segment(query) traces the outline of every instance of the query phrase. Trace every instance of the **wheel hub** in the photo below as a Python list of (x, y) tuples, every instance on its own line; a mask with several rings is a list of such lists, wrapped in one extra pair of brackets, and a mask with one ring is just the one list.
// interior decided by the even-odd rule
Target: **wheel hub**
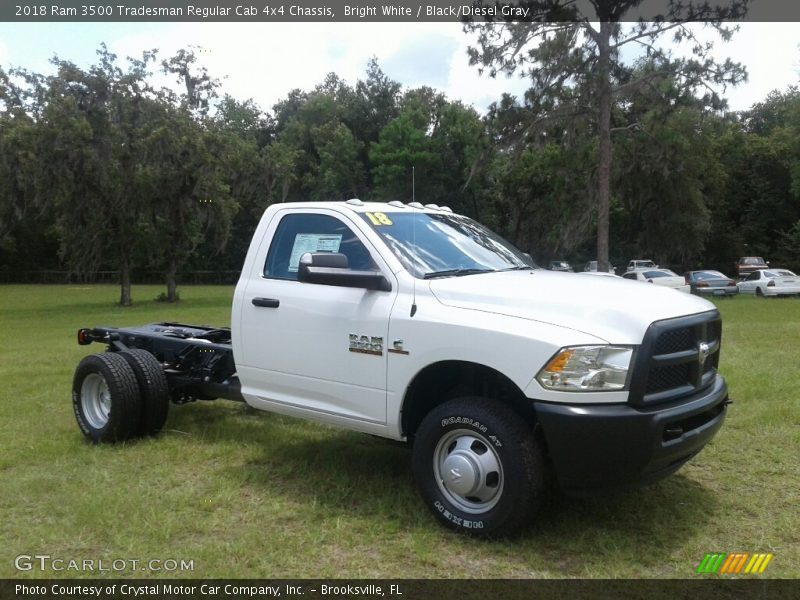
[(454, 452), (447, 457), (444, 462), (442, 468), (443, 482), (446, 488), (453, 493), (463, 496), (468, 496), (475, 488), (480, 479), (479, 467), (469, 456), (461, 452)]
[(86, 419), (93, 428), (98, 429), (102, 429), (108, 422), (111, 409), (111, 395), (106, 380), (100, 375), (96, 373), (91, 373), (84, 380), (81, 387), (81, 402), (84, 415)]
[(492, 509), (499, 502), (503, 488), (503, 471), (499, 456), (491, 442), (478, 432), (460, 429), (445, 433), (439, 441), (434, 452), (433, 463), (435, 477), (441, 491), (454, 506), (467, 513), (480, 514)]

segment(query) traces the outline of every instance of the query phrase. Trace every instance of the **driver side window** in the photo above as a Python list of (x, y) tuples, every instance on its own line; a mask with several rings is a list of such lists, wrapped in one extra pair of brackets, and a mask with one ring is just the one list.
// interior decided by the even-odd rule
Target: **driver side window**
[(300, 256), (307, 252), (323, 252), (342, 253), (347, 257), (349, 268), (355, 270), (378, 270), (368, 250), (348, 226), (337, 218), (327, 215), (307, 213), (287, 214), (282, 217), (273, 236), (263, 271), (265, 277), (274, 279), (297, 280)]

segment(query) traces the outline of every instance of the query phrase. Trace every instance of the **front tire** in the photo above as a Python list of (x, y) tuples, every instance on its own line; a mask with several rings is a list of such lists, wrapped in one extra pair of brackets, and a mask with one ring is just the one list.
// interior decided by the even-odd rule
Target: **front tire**
[(72, 391), (73, 409), (79, 426), (84, 435), (94, 443), (123, 441), (138, 436), (141, 413), (141, 405), (138, 385), (133, 371), (125, 359), (112, 353), (87, 356), (80, 362), (74, 374)]
[(437, 407), (426, 416), (415, 435), (413, 469), (418, 489), (426, 505), (445, 526), (463, 533), (488, 537), (502, 537), (518, 533), (531, 522), (541, 502), (545, 488), (545, 463), (541, 449), (527, 423), (515, 412), (504, 404), (481, 397), (466, 397), (448, 401)]

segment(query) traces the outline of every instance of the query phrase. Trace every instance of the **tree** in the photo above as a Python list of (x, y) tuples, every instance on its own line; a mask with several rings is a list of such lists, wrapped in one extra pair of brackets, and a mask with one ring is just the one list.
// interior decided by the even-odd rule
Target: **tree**
[[(478, 32), (478, 45), (470, 49), (470, 62), (488, 69), (491, 77), (500, 72), (510, 74), (518, 70), (531, 80), (531, 87), (526, 94), (525, 126), (520, 130), (523, 139), (540, 129), (547, 122), (589, 115), (597, 142), (596, 177), (597, 216), (597, 257), (599, 270), (607, 269), (609, 253), (609, 218), (611, 202), (612, 149), (612, 130), (628, 128), (631, 123), (617, 124), (612, 121), (613, 106), (619, 97), (652, 85), (666, 72), (684, 88), (696, 92), (702, 90), (709, 104), (719, 108), (724, 105), (710, 84), (735, 85), (746, 77), (744, 68), (727, 60), (719, 64), (711, 58), (712, 45), (701, 43), (688, 23), (702, 21), (716, 29), (724, 40), (731, 38), (732, 30), (722, 24), (725, 19), (738, 18), (746, 13), (747, 0), (734, 0), (726, 7), (680, 2), (670, 3), (668, 12), (627, 26), (621, 24), (629, 14), (641, 5), (641, 0), (589, 0), (590, 9), (586, 12), (569, 0), (535, 0), (526, 3), (534, 15), (532, 22), (510, 22), (500, 26), (496, 23), (465, 25), (466, 30)], [(657, 42), (664, 34), (671, 31), (676, 42), (687, 40), (693, 42), (691, 59), (674, 58), (671, 53), (658, 47)], [(648, 72), (625, 62), (621, 50), (635, 44), (646, 61), (659, 67)]]
[(207, 116), (212, 100), (217, 97), (216, 91), (220, 86), (219, 80), (211, 77), (204, 66), (197, 66), (197, 58), (195, 50), (202, 50), (196, 46), (191, 46), (187, 49), (181, 49), (172, 57), (162, 62), (162, 69), (165, 74), (172, 74), (177, 76), (177, 82), (185, 88), (185, 93), (181, 94), (182, 106), (201, 118)]
[(150, 101), (151, 91), (146, 81), (148, 64), (154, 59), (153, 53), (144, 53), (142, 60), (130, 60), (126, 72), (116, 65), (116, 57), (103, 45), (98, 52), (99, 63), (84, 71), (68, 61), (53, 59), (59, 72), (47, 80), (47, 103), (42, 115), (41, 127), (46, 154), (39, 156), (40, 176), (52, 192), (51, 200), (56, 208), (62, 255), (77, 273), (92, 271), (105, 261), (115, 260), (120, 272), (120, 305), (131, 305), (131, 273), (133, 257), (141, 244), (140, 230), (143, 205), (137, 183), (137, 165), (141, 154), (141, 128), (144, 123), (145, 107)]
[[(220, 251), (227, 242), (232, 219), (239, 206), (230, 193), (235, 179), (241, 191), (242, 185), (236, 176), (230, 176), (232, 166), (244, 164), (247, 145), (242, 138), (230, 135), (217, 126), (207, 115), (211, 100), (216, 97), (219, 81), (209, 76), (205, 67), (196, 67), (195, 48), (189, 48), (162, 62), (163, 72), (176, 74), (186, 90), (177, 104), (164, 90), (160, 96), (160, 102), (154, 115), (149, 137), (145, 138), (147, 163), (145, 175), (141, 178), (149, 208), (147, 225), (149, 234), (155, 243), (148, 246), (150, 262), (163, 269), (167, 291), (164, 299), (170, 303), (178, 300), (176, 275), (181, 265), (185, 263), (208, 233), (213, 234), (215, 251)], [(243, 135), (250, 126), (256, 109), (252, 104), (237, 105), (226, 99), (222, 118), (229, 130), (238, 128)], [(252, 127), (261, 128), (260, 122)]]
[(204, 130), (185, 109), (162, 104), (154, 106), (156, 113), (151, 118), (152, 127), (142, 141), (145, 153), (139, 173), (139, 188), (147, 208), (143, 224), (144, 234), (150, 242), (146, 245), (149, 263), (163, 270), (167, 290), (164, 299), (170, 303), (178, 300), (176, 275), (179, 269), (194, 252), (201, 241), (211, 236), (214, 250), (220, 251), (227, 241), (232, 218), (239, 206), (231, 196), (227, 174), (232, 170), (228, 167), (238, 158), (236, 140), (214, 130)]
[[(303, 98), (292, 110), (293, 114), (278, 132), (276, 141), (282, 145), (267, 155), (275, 169), (274, 173), (285, 187), (281, 194), (282, 201), (290, 196), (293, 184), (297, 199), (340, 200), (360, 195), (364, 190), (366, 169), (361, 159), (362, 144), (343, 121), (344, 105), (336, 101), (344, 92), (344, 84), (333, 75), (329, 75), (325, 84)], [(293, 172), (290, 177), (284, 169), (291, 164)]]
[(724, 242), (713, 249), (719, 261), (725, 260), (729, 265), (736, 257), (746, 255), (761, 255), (768, 259), (793, 260), (792, 255), (780, 241), (800, 217), (800, 115), (800, 90), (792, 86), (785, 92), (772, 92), (764, 102), (755, 105), (743, 114), (740, 122), (732, 123), (717, 141), (717, 152), (728, 176), (725, 191), (725, 201), (714, 208), (712, 238), (720, 238)]
[(55, 216), (49, 201), (50, 191), (40, 175), (40, 157), (47, 155), (48, 149), (44, 144), (39, 123), (44, 105), (44, 77), (23, 69), (12, 69), (7, 73), (0, 67), (0, 269), (10, 272), (46, 268), (57, 268), (58, 241), (55, 232)]
[[(369, 155), (373, 168), (374, 193), (377, 197), (387, 200), (398, 200), (408, 202), (414, 197), (425, 203), (435, 202), (436, 173), (440, 171), (441, 163), (428, 134), (430, 123), (430, 116), (419, 104), (408, 104), (398, 116), (381, 131), (379, 141), (371, 146)], [(417, 177), (419, 182), (414, 189), (412, 184)], [(416, 175), (412, 179), (412, 167)]]

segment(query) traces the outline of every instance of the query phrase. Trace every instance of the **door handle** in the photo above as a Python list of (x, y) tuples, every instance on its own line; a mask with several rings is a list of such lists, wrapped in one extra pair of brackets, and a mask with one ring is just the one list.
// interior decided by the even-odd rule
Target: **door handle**
[(259, 307), (274, 308), (278, 308), (281, 302), (277, 299), (256, 297), (252, 299), (252, 305)]

